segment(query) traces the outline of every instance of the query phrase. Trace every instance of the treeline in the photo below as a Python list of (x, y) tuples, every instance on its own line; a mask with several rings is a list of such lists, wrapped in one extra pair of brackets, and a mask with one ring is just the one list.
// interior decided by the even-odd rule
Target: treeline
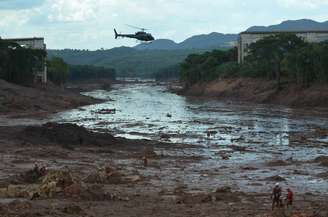
[(23, 48), (19, 45), (15, 43), (3, 40), (0, 39), (0, 79), (3, 79), (9, 82), (24, 85), (28, 85), (32, 83), (35, 77), (35, 73), (43, 69), (43, 60), (46, 56), (46, 52), (42, 50), (36, 50)]
[(176, 65), (171, 66), (158, 71), (158, 72), (154, 74), (155, 79), (158, 81), (163, 81), (175, 79), (179, 79), (180, 75), (180, 67), (177, 63)]
[(72, 81), (77, 81), (93, 79), (108, 79), (115, 80), (116, 78), (116, 73), (115, 69), (88, 65), (70, 65), (69, 68), (70, 75), (69, 76), (69, 80)]
[(115, 70), (111, 68), (100, 67), (88, 65), (69, 65), (61, 58), (57, 57), (53, 57), (53, 58), (47, 61), (48, 69), (48, 78), (53, 82), (58, 85), (62, 85), (68, 81), (78, 81), (94, 79), (108, 79), (115, 80), (116, 76)]
[(214, 50), (211, 52), (206, 52), (203, 54), (193, 54), (188, 56), (185, 60), (180, 66), (180, 78), (188, 84), (193, 84), (199, 82), (205, 82), (214, 80), (224, 75), (229, 75), (234, 73), (238, 66), (237, 61), (237, 49), (232, 49), (227, 51), (221, 50)]
[(277, 87), (280, 88), (282, 83), (296, 83), (301, 85), (307, 87), (316, 82), (328, 82), (328, 42), (314, 43), (308, 43), (294, 34), (281, 33), (267, 37), (257, 42), (250, 45), (248, 49), (248, 55), (245, 60), (245, 64), (237, 65), (237, 51), (234, 49), (227, 51), (216, 51), (208, 52), (202, 55), (191, 55), (181, 64), (180, 71), (181, 69), (180, 78), (190, 85), (199, 82), (203, 82), (230, 77), (245, 77), (264, 78), (277, 81)]

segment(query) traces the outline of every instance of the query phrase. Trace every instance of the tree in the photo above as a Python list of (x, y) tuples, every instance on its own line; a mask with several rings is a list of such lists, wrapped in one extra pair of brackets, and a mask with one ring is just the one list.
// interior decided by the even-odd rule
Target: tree
[(60, 85), (64, 84), (67, 80), (69, 76), (69, 68), (67, 64), (65, 63), (63, 59), (56, 57), (55, 57), (50, 60), (47, 61), (48, 69), (48, 78), (53, 82), (58, 85)]
[(247, 62), (252, 64), (255, 67), (264, 70), (263, 73), (267, 78), (272, 79), (277, 79), (277, 88), (279, 89), (281, 88), (282, 66), (283, 60), (291, 53), (300, 48), (305, 46), (305, 41), (294, 34), (284, 33), (280, 34), (275, 34), (264, 38), (250, 45), (249, 50), (249, 55), (246, 59)]
[(22, 47), (16, 43), (8, 41), (0, 40), (0, 78), (7, 80), (9, 82), (25, 85), (29, 85), (33, 82), (36, 72), (41, 69), (39, 68), (43, 65), (43, 61), (46, 56), (46, 52), (43, 50), (26, 49)]

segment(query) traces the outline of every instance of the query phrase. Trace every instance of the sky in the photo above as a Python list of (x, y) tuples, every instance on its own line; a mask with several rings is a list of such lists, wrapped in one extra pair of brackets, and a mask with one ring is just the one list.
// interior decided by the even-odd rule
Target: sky
[(48, 48), (57, 49), (69, 48), (94, 50), (103, 48), (107, 49), (120, 46), (133, 46), (138, 43), (133, 39), (123, 39), (115, 40), (113, 31), (115, 27), (120, 33), (133, 33), (138, 30), (129, 28), (126, 24), (148, 28), (155, 38), (165, 38), (180, 42), (193, 35), (206, 34), (213, 32), (230, 33), (238, 33), (253, 25), (268, 25), (277, 24), (285, 20), (305, 19), (311, 19), (322, 22), (328, 20), (328, 0), (0, 0), (0, 37), (5, 38), (30, 37), (44, 37)]

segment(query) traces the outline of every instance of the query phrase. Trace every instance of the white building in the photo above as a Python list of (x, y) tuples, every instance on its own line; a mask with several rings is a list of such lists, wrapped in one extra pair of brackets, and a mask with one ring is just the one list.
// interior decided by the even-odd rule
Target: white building
[(281, 33), (290, 33), (295, 34), (299, 37), (304, 39), (306, 42), (315, 43), (316, 43), (328, 40), (328, 31), (297, 31), (293, 32), (281, 31), (277, 31), (275, 32), (243, 32), (239, 34), (238, 45), (238, 61), (239, 63), (243, 63), (245, 59), (245, 58), (248, 54), (248, 49), (249, 45), (256, 42), (261, 39), (265, 38), (265, 37)]
[[(3, 40), (14, 42), (25, 48), (41, 50), (45, 50), (46, 52), (46, 45), (44, 41), (44, 38), (39, 38), (35, 37), (33, 38), (15, 38), (5, 39)], [(44, 84), (47, 83), (47, 71), (46, 58), (43, 59), (42, 69), (38, 70), (35, 75), (35, 80)]]

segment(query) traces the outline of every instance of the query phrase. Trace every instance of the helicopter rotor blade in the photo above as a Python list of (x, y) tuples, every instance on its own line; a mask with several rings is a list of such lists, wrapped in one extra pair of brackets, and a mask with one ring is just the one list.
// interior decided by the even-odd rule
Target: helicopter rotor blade
[(138, 29), (142, 31), (146, 31), (150, 29), (142, 28), (135, 26), (127, 24), (126, 25), (132, 28)]

